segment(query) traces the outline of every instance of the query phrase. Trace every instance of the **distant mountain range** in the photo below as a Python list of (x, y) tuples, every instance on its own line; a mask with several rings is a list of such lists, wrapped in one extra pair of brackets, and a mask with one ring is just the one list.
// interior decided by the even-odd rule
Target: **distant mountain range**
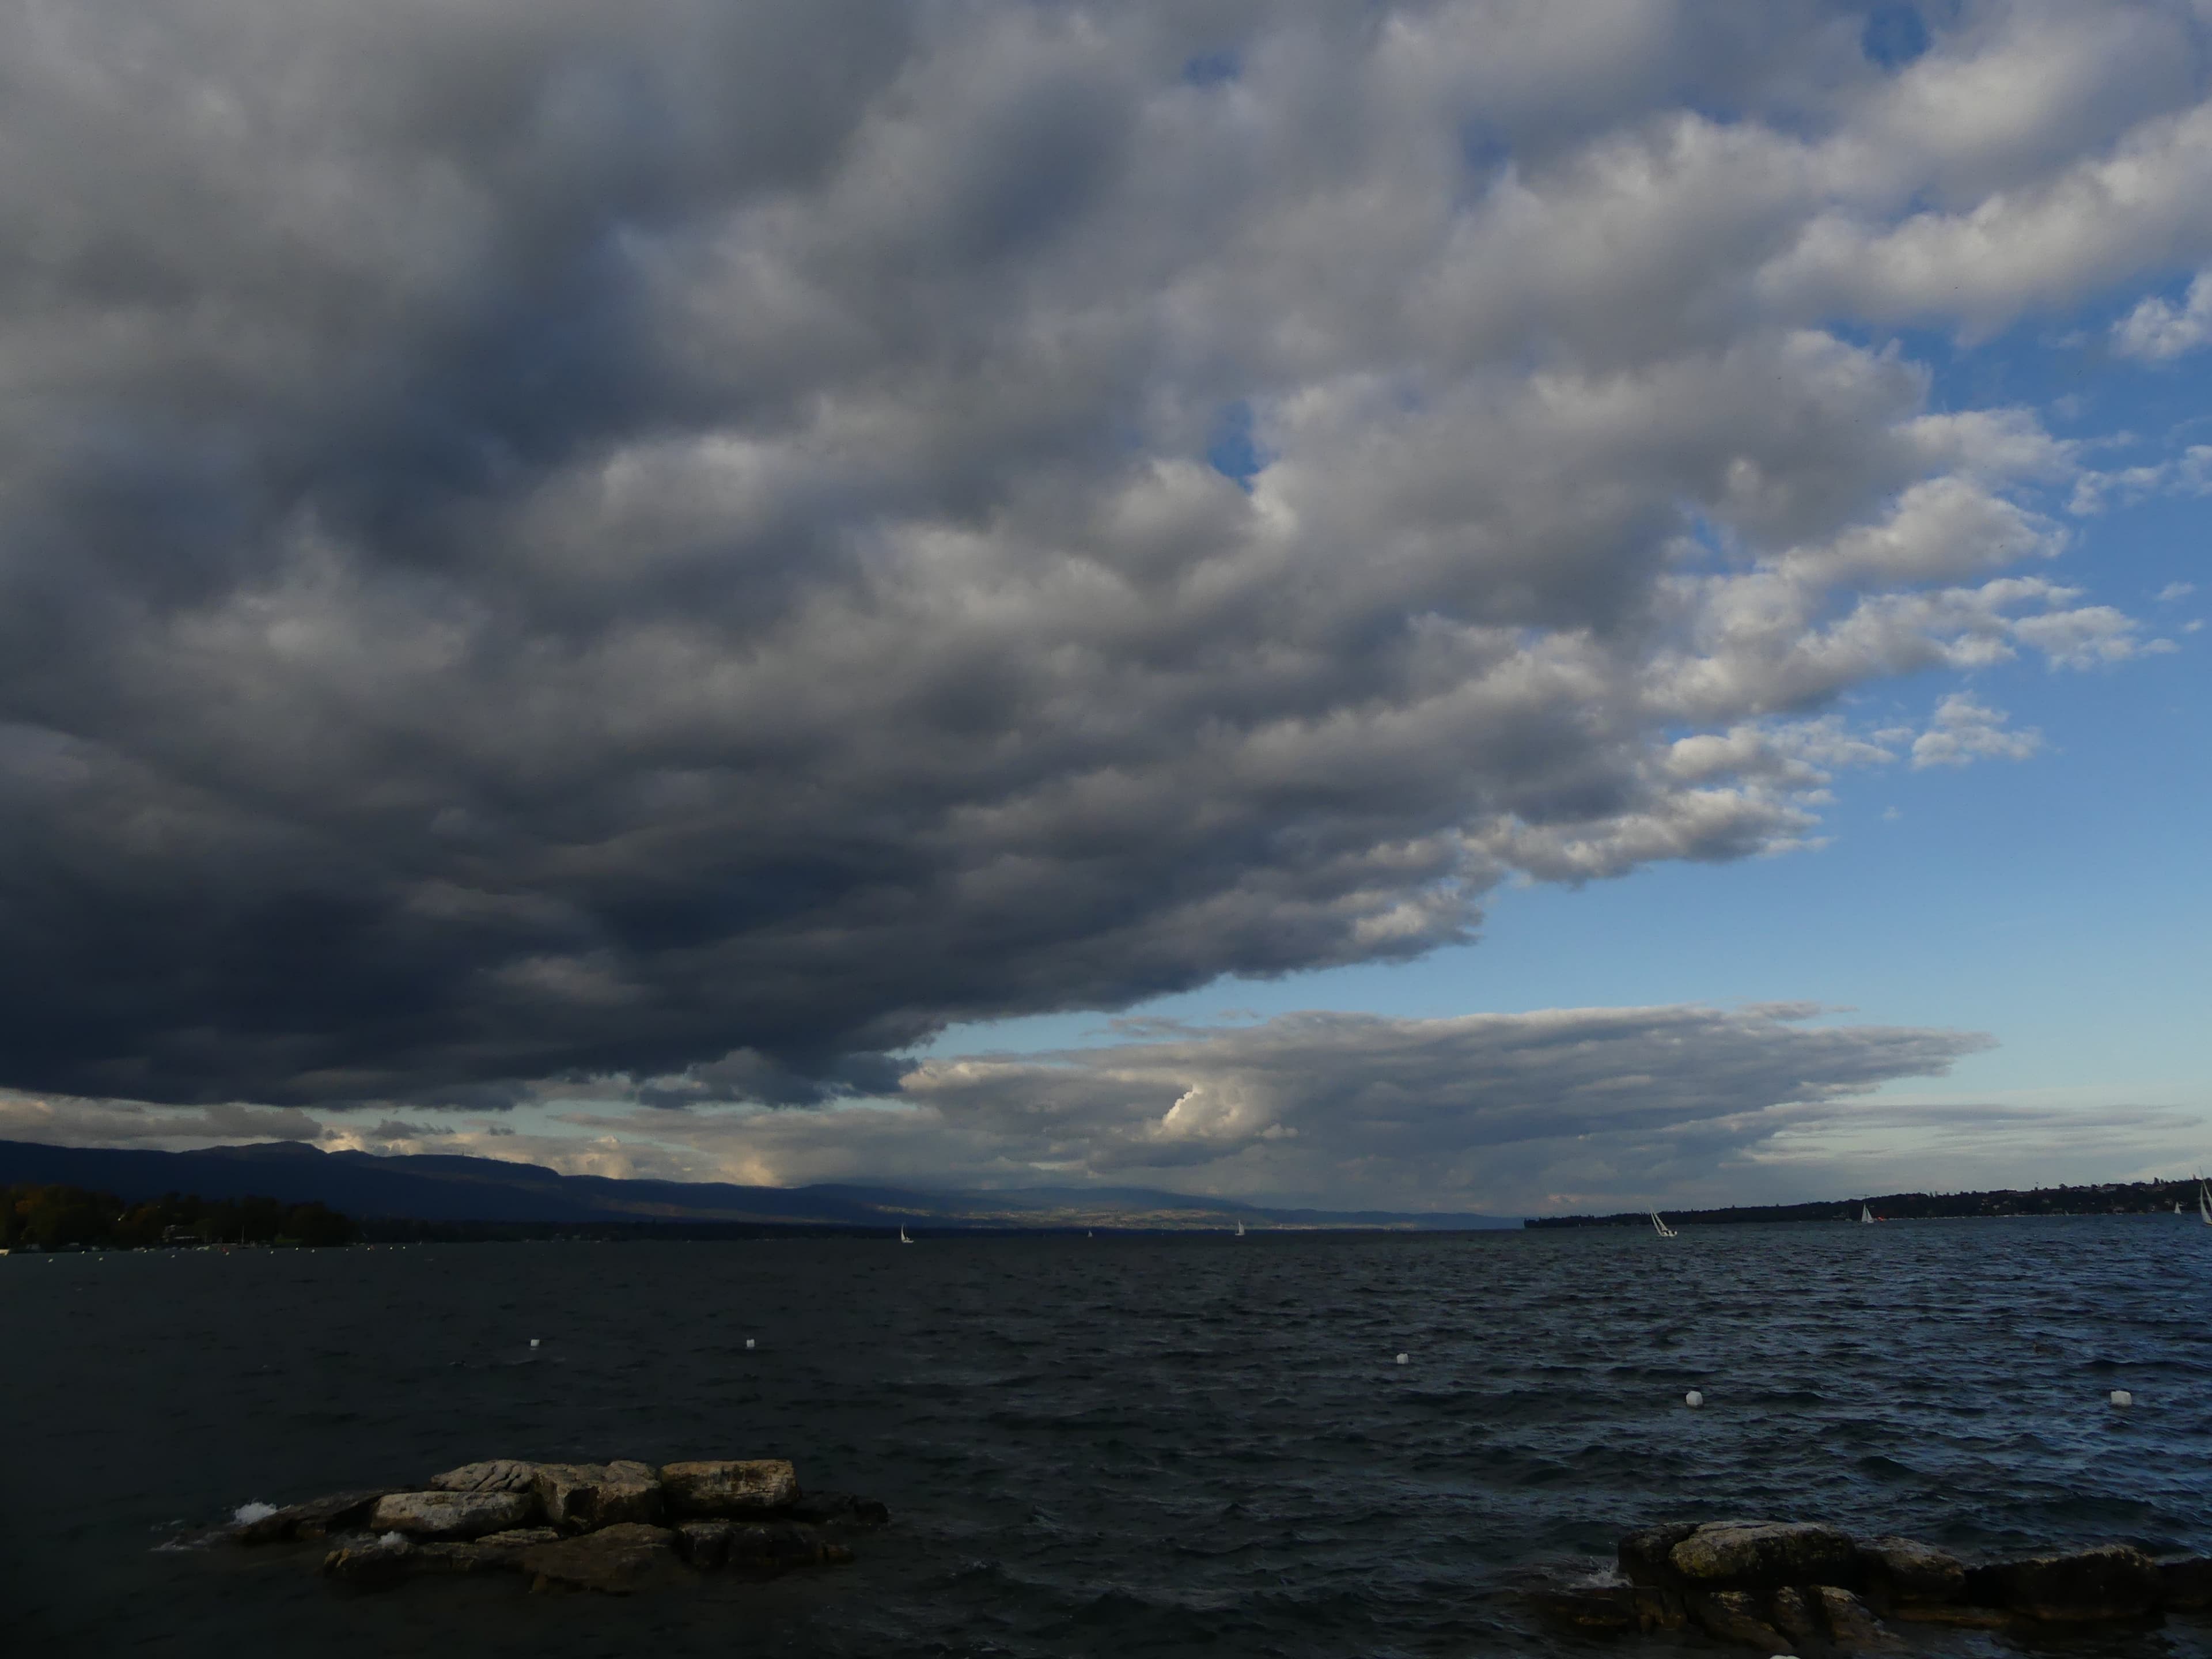
[(20, 1182), (67, 1184), (109, 1193), (133, 1203), (173, 1191), (214, 1200), (264, 1195), (289, 1203), (319, 1200), (356, 1218), (441, 1223), (556, 1224), (649, 1224), (989, 1230), (1078, 1228), (1223, 1231), (1236, 1225), (1321, 1230), (1457, 1231), (1520, 1226), (1519, 1220), (1472, 1213), (1410, 1213), (1280, 1209), (1139, 1188), (1042, 1188), (1000, 1192), (927, 1192), (879, 1186), (824, 1184), (791, 1188), (562, 1175), (542, 1166), (474, 1157), (327, 1152), (303, 1142), (272, 1142), (181, 1152), (70, 1147), (0, 1139), (0, 1186)]

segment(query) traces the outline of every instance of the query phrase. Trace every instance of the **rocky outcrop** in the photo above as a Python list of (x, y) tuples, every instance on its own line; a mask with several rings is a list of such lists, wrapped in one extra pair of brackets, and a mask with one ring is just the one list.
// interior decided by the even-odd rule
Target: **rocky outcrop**
[(375, 1501), (367, 1517), (368, 1528), (379, 1534), (397, 1533), (410, 1539), (469, 1540), (528, 1525), (538, 1518), (539, 1508), (536, 1496), (525, 1492), (428, 1491), (389, 1493)]
[(616, 1522), (587, 1534), (536, 1545), (520, 1553), (520, 1570), (532, 1576), (533, 1589), (586, 1589), (608, 1594), (629, 1594), (673, 1580), (680, 1568), (674, 1531), (641, 1522)]
[(792, 1463), (783, 1460), (682, 1462), (663, 1465), (658, 1474), (669, 1512), (675, 1516), (731, 1516), (756, 1514), (785, 1508), (798, 1499), (799, 1487)]
[(2125, 1546), (2112, 1545), (2071, 1554), (2045, 1556), (1994, 1563), (1967, 1570), (1966, 1599), (2045, 1622), (2077, 1623), (2139, 1618), (2159, 1610), (2164, 1601), (2165, 1584), (2159, 1565), (2142, 1552)]
[(624, 1522), (659, 1526), (665, 1518), (666, 1508), (658, 1469), (640, 1462), (618, 1461), (605, 1464), (541, 1464), (534, 1467), (533, 1489), (546, 1522), (568, 1533), (584, 1533)]
[(413, 1577), (520, 1572), (538, 1587), (626, 1593), (661, 1582), (683, 1568), (759, 1577), (852, 1560), (852, 1552), (831, 1534), (889, 1522), (882, 1503), (847, 1494), (801, 1492), (793, 1465), (781, 1459), (696, 1460), (657, 1467), (641, 1462), (560, 1463), (500, 1459), (470, 1463), (430, 1476), (421, 1489), (346, 1492), (257, 1516), (216, 1534), (253, 1545), (330, 1537), (322, 1568), (332, 1580), (362, 1589), (384, 1589)]
[(2212, 1558), (2192, 1557), (2156, 1561), (2125, 1545), (1973, 1565), (1920, 1540), (1892, 1535), (1858, 1540), (1832, 1525), (1765, 1520), (1663, 1522), (1630, 1532), (1617, 1545), (1618, 1581), (1538, 1588), (1528, 1596), (1534, 1607), (1555, 1626), (1593, 1633), (1680, 1628), (1686, 1621), (1716, 1638), (1781, 1654), (1792, 1649), (1876, 1653), (1905, 1646), (1885, 1619), (1983, 1628), (2140, 1620), (2170, 1608), (2212, 1607)]

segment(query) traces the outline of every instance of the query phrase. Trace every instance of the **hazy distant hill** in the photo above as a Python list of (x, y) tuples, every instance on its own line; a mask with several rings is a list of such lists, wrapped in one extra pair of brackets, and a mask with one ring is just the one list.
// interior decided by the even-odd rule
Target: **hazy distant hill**
[(112, 1193), (131, 1202), (176, 1190), (210, 1199), (263, 1195), (295, 1203), (316, 1199), (350, 1216), (436, 1222), (534, 1223), (696, 1223), (885, 1227), (904, 1224), (976, 1229), (1060, 1227), (1226, 1229), (1237, 1222), (1279, 1227), (1456, 1230), (1519, 1226), (1519, 1221), (1481, 1215), (1279, 1210), (1139, 1188), (1033, 1188), (1017, 1191), (933, 1193), (874, 1186), (829, 1183), (795, 1188), (566, 1176), (540, 1166), (471, 1157), (328, 1152), (301, 1142), (276, 1142), (181, 1152), (64, 1147), (0, 1140), (0, 1186), (18, 1182), (65, 1183)]

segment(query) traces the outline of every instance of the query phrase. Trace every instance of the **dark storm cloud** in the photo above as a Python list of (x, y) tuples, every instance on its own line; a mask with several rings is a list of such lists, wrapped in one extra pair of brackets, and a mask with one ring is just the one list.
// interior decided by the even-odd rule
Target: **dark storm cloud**
[[(2163, 7), (2132, 7), (2086, 46), (2056, 13), (1978, 11), (1903, 69), (1864, 56), (1859, 21), (1817, 4), (1771, 7), (1755, 27), (1656, 0), (1574, 17), (1541, 5), (1035, 7), (981, 3), (568, 4), (86, 0), (13, 7), (0, 30), (0, 1083), (149, 1101), (499, 1103), (532, 1079), (622, 1073), (667, 1091), (791, 1101), (885, 1085), (889, 1053), (961, 1018), (1126, 1002), (1213, 977), (1413, 955), (1471, 933), (1481, 891), (1507, 872), (1575, 880), (1667, 858), (1729, 859), (1802, 839), (1827, 768), (1887, 753), (1814, 714), (1874, 677), (2040, 650), (2059, 662), (2111, 659), (2141, 645), (2130, 622), (2040, 576), (1997, 574), (2062, 545), (2037, 493), (2080, 478), (2079, 459), (2021, 411), (1930, 416), (1913, 367), (1820, 330), (1821, 317), (1941, 314), (1944, 260), (1960, 267), (1978, 326), (2212, 239), (2190, 175), (2195, 33)], [(2051, 232), (2095, 146), (2125, 141), (2139, 188), (2084, 258)], [(2041, 125), (1945, 125), (1947, 76), (2041, 85), (2067, 63)], [(1249, 409), (1255, 474), (1232, 481), (1201, 459), (1231, 409)]]

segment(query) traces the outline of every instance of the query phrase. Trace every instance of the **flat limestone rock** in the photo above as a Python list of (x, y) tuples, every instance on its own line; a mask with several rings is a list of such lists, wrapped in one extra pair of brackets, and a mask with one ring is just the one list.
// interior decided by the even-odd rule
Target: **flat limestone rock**
[(633, 1461), (617, 1461), (604, 1464), (537, 1464), (532, 1487), (546, 1522), (568, 1533), (590, 1532), (615, 1524), (635, 1523), (657, 1527), (665, 1516), (665, 1502), (658, 1471), (650, 1465)]
[(2127, 1546), (2110, 1545), (2070, 1554), (2036, 1557), (1970, 1568), (1966, 1575), (1966, 1598), (1978, 1604), (2001, 1607), (2045, 1622), (2090, 1622), (2139, 1618), (2159, 1608), (2166, 1590), (2158, 1565), (2142, 1553)]
[(538, 1544), (522, 1551), (517, 1559), (520, 1570), (533, 1576), (533, 1589), (573, 1589), (625, 1595), (666, 1581), (680, 1571), (674, 1533), (666, 1528), (635, 1522), (616, 1522), (588, 1534)]
[(431, 1477), (427, 1484), (430, 1490), (447, 1492), (526, 1492), (533, 1491), (539, 1465), (518, 1460), (500, 1459), (467, 1464)]
[(1854, 1540), (1840, 1528), (1814, 1523), (1759, 1522), (1725, 1522), (1702, 1525), (1669, 1550), (1667, 1563), (1681, 1580), (1696, 1588), (1771, 1590), (1786, 1584), (1857, 1584), (1859, 1571)]
[(389, 1493), (377, 1500), (368, 1514), (368, 1525), (377, 1533), (397, 1533), (416, 1539), (470, 1540), (526, 1525), (538, 1519), (538, 1507), (535, 1495), (516, 1492), (423, 1492)]
[(1811, 1586), (1808, 1593), (1817, 1601), (1830, 1638), (1838, 1646), (1847, 1650), (1877, 1650), (1899, 1649), (1904, 1644), (1880, 1624), (1864, 1603), (1850, 1591), (1833, 1585)]
[(1966, 1567), (1958, 1557), (1906, 1537), (1885, 1536), (1861, 1541), (1857, 1552), (1869, 1598), (1877, 1607), (1951, 1604), (1960, 1601), (1966, 1591)]
[(319, 1540), (362, 1524), (374, 1504), (390, 1491), (387, 1487), (336, 1493), (283, 1508), (237, 1528), (231, 1535), (240, 1543), (252, 1545), (296, 1540)]
[(1789, 1640), (1764, 1620), (1757, 1598), (1744, 1591), (1723, 1590), (1697, 1595), (1691, 1599), (1691, 1611), (1698, 1624), (1715, 1638), (1754, 1647), (1771, 1656), (1787, 1653)]
[(793, 1464), (785, 1460), (770, 1460), (681, 1462), (661, 1466), (659, 1475), (670, 1513), (679, 1516), (731, 1516), (782, 1509), (800, 1496)]

